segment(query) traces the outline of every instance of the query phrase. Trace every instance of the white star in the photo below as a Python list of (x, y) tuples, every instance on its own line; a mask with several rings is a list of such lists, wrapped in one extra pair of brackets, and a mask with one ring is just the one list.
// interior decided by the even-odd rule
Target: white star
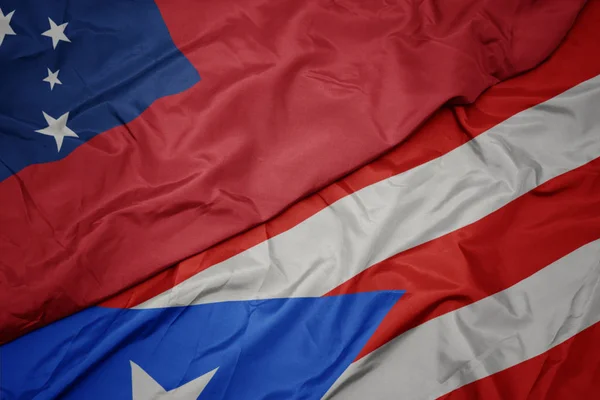
[(53, 47), (55, 50), (60, 40), (61, 41), (70, 42), (70, 41), (64, 33), (65, 28), (67, 27), (68, 23), (64, 23), (58, 26), (52, 19), (48, 18), (50, 25), (50, 29), (42, 33), (42, 35), (52, 38)]
[(133, 400), (196, 400), (210, 381), (216, 372), (218, 368), (211, 371), (177, 388), (167, 391), (140, 367), (132, 361), (130, 361), (132, 376), (132, 390)]
[(68, 118), (69, 113), (68, 112), (64, 114), (57, 119), (55, 119), (44, 112), (43, 113), (44, 117), (48, 123), (48, 127), (40, 130), (36, 130), (36, 132), (49, 136), (53, 136), (56, 142), (59, 153), (62, 146), (64, 137), (78, 137), (78, 135), (69, 128), (66, 125)]
[(14, 10), (6, 15), (7, 16), (4, 15), (1, 9), (0, 10), (0, 46), (1, 46), (6, 35), (15, 35), (15, 31), (11, 28), (10, 23), (11, 19), (14, 14)]
[(48, 77), (42, 80), (45, 82), (48, 82), (52, 91), (54, 86), (56, 84), (62, 84), (62, 82), (58, 79), (58, 75), (60, 70), (55, 71), (57, 72), (52, 72), (48, 67), (47, 69), (48, 73)]

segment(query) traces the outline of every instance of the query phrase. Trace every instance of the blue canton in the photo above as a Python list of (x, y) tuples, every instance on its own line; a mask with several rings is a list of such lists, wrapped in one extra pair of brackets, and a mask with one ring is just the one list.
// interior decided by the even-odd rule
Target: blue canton
[(151, 0), (45, 0), (2, 0), (0, 15), (0, 181), (32, 164), (59, 160), (96, 135), (134, 119), (159, 98), (184, 91), (199, 81), (200, 77), (195, 69), (174, 44), (156, 4)]

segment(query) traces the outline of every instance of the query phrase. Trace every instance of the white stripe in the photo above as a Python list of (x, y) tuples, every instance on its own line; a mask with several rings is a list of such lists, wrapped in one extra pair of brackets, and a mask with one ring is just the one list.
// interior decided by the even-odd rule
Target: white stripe
[(331, 205), (288, 231), (201, 272), (173, 288), (139, 306), (143, 308), (185, 305), (223, 301), (268, 298), (320, 296), (374, 264), (405, 250), (475, 222), (546, 181), (582, 165), (600, 156), (600, 77), (595, 77), (544, 103), (516, 115), (464, 145), (441, 157), (406, 172), (367, 187)]
[(435, 399), (460, 387), (515, 365), (540, 354), (572, 337), (586, 328), (600, 321), (600, 239), (583, 247), (510, 288), (460, 309), (429, 321), (403, 334), (350, 366), (327, 393), (324, 398), (349, 400), (358, 399)]

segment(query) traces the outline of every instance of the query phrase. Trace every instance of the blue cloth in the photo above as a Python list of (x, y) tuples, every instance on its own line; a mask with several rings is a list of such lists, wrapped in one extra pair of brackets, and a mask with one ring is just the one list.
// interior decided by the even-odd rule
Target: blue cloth
[[(64, 158), (78, 146), (100, 133), (134, 119), (158, 98), (183, 91), (199, 81), (199, 74), (174, 44), (155, 3), (151, 0), (45, 0), (3, 0), (0, 6), (5, 16), (14, 10), (10, 25), (17, 35), (6, 36), (0, 48), (0, 181), (31, 164), (47, 162)], [(80, 137), (66, 137), (59, 153), (54, 138), (34, 131), (48, 127), (42, 111), (56, 119), (69, 111), (68, 127)], [(49, 17), (58, 25), (69, 22), (64, 32), (70, 42), (60, 41), (54, 50), (51, 37), (41, 35), (50, 28)], [(47, 68), (53, 71), (60, 70), (58, 78), (62, 83), (50, 91), (50, 84), (42, 80), (48, 76)]]
[(200, 397), (211, 399), (319, 399), (354, 359), (392, 306), (397, 302), (403, 292), (363, 293), (330, 297), (228, 302), (175, 308), (134, 310), (128, 309), (91, 308), (20, 338), (0, 348), (2, 374), (0, 385), (3, 400), (22, 398), (45, 399), (60, 395), (60, 399), (132, 399), (131, 361), (138, 365), (166, 390), (171, 390), (217, 368), (218, 370)]

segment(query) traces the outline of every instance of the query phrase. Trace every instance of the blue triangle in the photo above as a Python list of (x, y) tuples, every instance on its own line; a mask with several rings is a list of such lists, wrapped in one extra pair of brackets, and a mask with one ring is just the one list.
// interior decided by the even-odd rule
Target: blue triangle
[(130, 360), (140, 366), (166, 390), (171, 390), (218, 367), (218, 370), (200, 397), (226, 399), (285, 398), (320, 398), (336, 379), (355, 358), (389, 310), (402, 295), (402, 291), (385, 291), (317, 298), (278, 299), (231, 302), (172, 308), (143, 310), (92, 308), (36, 331), (0, 348), (2, 375), (0, 383), (2, 398), (46, 396), (68, 399), (132, 399)]

